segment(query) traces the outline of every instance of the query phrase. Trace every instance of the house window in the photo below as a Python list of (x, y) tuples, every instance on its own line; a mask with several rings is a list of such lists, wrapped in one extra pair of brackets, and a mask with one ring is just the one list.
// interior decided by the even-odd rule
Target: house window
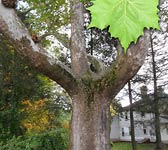
[(151, 136), (155, 136), (155, 130), (153, 129), (152, 128), (149, 132)]
[(131, 135), (131, 127), (129, 127), (129, 135)]
[(125, 120), (128, 120), (128, 115), (126, 111), (125, 116)]
[(152, 130), (149, 130), (149, 131), (150, 136), (154, 135), (153, 134)]
[(144, 127), (143, 131), (146, 136), (147, 132), (147, 131)]
[(122, 136), (124, 136), (125, 135), (124, 130), (124, 128), (122, 128)]
[(121, 118), (124, 118), (123, 113), (121, 113), (119, 114)]
[(145, 113), (143, 112), (141, 112), (141, 117), (145, 117)]

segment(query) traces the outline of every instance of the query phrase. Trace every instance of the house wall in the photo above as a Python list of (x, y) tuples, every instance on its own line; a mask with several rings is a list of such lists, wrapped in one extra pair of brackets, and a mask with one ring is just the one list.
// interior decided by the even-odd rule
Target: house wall
[(166, 126), (162, 125), (161, 128), (161, 136), (163, 143), (168, 143), (168, 126)]
[(127, 114), (129, 113), (125, 114), (122, 116), (120, 116), (120, 140), (123, 141), (130, 141), (131, 140), (130, 133), (130, 127), (129, 114)]
[[(148, 139), (152, 142), (154, 142), (156, 141), (155, 134), (154, 125), (153, 123), (154, 119), (154, 115), (151, 113), (147, 113), (144, 115), (143, 115), (140, 113), (138, 113), (134, 112), (135, 131), (135, 137), (136, 141), (143, 141), (147, 139)], [(117, 140), (124, 141), (131, 141), (130, 130), (130, 120), (129, 113), (121, 115), (114, 116), (111, 126), (111, 131), (110, 136), (113, 141)], [(161, 123), (161, 132), (162, 140), (164, 143), (168, 143), (168, 129), (164, 127), (164, 129), (162, 124)]]
[(119, 136), (120, 130), (119, 117), (117, 114), (116, 117), (115, 115), (112, 119), (111, 128), (110, 136), (113, 141), (120, 141), (120, 134)]

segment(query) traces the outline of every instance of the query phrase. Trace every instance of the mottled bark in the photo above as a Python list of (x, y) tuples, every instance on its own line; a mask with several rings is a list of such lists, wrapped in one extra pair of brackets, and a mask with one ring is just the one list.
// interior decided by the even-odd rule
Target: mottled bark
[(72, 96), (73, 102), (73, 112), (72, 116), (71, 133), (71, 144), (69, 149), (72, 150), (110, 150), (110, 116), (109, 107), (110, 101), (106, 95), (98, 93), (88, 93), (82, 92), (86, 90), (85, 89), (81, 89), (77, 94)]
[(89, 69), (89, 67), (87, 59), (86, 50), (85, 46), (86, 46), (85, 40), (84, 29), (84, 10), (82, 2), (79, 0), (75, 0), (71, 1), (71, 41), (70, 45), (71, 53), (72, 67), (73, 71), (77, 78), (79, 78), (79, 79), (85, 75)]
[[(136, 44), (132, 44), (130, 45), (126, 54), (124, 53), (120, 54), (116, 60), (107, 70), (101, 78), (97, 80), (100, 82), (101, 87), (104, 87), (108, 89), (110, 95), (108, 95), (112, 98), (119, 92), (128, 81), (129, 80), (135, 75), (142, 65), (147, 54), (148, 49), (150, 46), (150, 32), (146, 30), (144, 33), (144, 36), (142, 36), (138, 39)], [(111, 92), (112, 91), (114, 92)]]

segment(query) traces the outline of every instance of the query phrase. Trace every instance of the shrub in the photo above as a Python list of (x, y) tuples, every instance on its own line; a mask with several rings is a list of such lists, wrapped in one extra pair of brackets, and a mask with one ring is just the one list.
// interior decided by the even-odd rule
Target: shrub
[(68, 148), (68, 129), (57, 129), (59, 130), (54, 130), (46, 132), (39, 134), (29, 136), (25, 137), (14, 137), (11, 139), (6, 143), (1, 142), (0, 144), (1, 150), (37, 150), (67, 150)]

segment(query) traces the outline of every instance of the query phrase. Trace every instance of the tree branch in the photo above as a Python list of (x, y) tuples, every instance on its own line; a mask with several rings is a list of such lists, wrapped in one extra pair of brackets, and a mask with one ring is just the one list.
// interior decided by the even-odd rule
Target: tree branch
[(75, 74), (77, 78), (81, 78), (88, 72), (89, 68), (86, 51), (86, 47), (84, 31), (84, 10), (83, 5), (81, 1), (82, 0), (74, 0), (72, 1), (71, 2), (71, 53), (72, 67), (73, 71)]
[(112, 93), (114, 94), (109, 96), (113, 99), (116, 95), (123, 87), (127, 82), (129, 80), (135, 75), (143, 64), (144, 61), (147, 54), (147, 52), (150, 46), (149, 35), (150, 32), (146, 30), (143, 37), (142, 35), (138, 40), (136, 44), (131, 44), (126, 54), (125, 53), (121, 53), (116, 60), (108, 69), (103, 76), (100, 81), (101, 85), (106, 87), (105, 90), (106, 90), (110, 93), (109, 91), (115, 91)]
[(19, 54), (23, 57), (29, 60), (31, 66), (35, 68), (48, 77), (55, 81), (59, 84), (69, 92), (72, 92), (74, 87), (76, 86), (76, 81), (70, 69), (65, 66), (59, 62), (51, 56), (45, 52), (43, 48), (34, 43), (28, 31), (17, 16), (15, 10), (4, 7), (0, 0), (0, 33), (2, 33), (12, 45)]
[(47, 32), (41, 36), (40, 37), (41, 40), (47, 37), (48, 36), (54, 36), (65, 48), (70, 49), (70, 40), (65, 34), (57, 33), (59, 32), (55, 33)]

